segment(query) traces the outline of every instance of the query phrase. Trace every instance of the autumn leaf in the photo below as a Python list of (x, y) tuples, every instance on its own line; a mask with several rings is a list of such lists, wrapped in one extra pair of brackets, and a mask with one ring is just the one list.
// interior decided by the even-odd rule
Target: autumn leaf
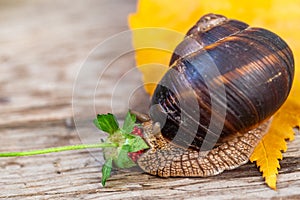
[[(169, 61), (173, 51), (179, 42), (184, 38), (184, 34), (199, 17), (195, 8), (200, 6), (199, 1), (194, 1), (188, 0), (185, 6), (186, 15), (178, 15), (178, 13), (182, 13), (182, 7), (176, 3), (169, 1), (149, 0), (151, 1), (138, 1), (138, 12), (130, 15), (129, 18), (129, 25), (133, 32), (133, 44), (136, 51), (136, 62), (138, 67), (144, 75), (143, 77), (145, 85), (145, 90), (150, 94), (152, 94), (156, 86), (156, 85), (168, 68)], [(154, 68), (152, 63), (157, 63), (161, 65)], [(143, 28), (145, 30), (137, 30)], [(148, 64), (152, 66), (144, 66)]]
[(272, 122), (270, 129), (260, 142), (256, 147), (250, 159), (251, 163), (252, 162), (256, 161), (256, 166), (260, 167), (260, 171), (263, 172), (263, 176), (266, 182), (271, 189), (276, 189), (276, 183), (278, 171), (280, 167), (279, 161), (278, 159), (282, 160), (282, 150), (284, 153), (287, 149), (287, 144), (286, 140), (294, 140), (294, 132), (293, 127), (300, 126), (300, 107), (299, 103), (293, 100), (288, 100), (284, 106), (276, 113)]
[[(133, 45), (136, 50), (136, 61), (138, 68), (142, 71), (145, 85), (145, 89), (151, 96), (156, 85), (166, 71), (171, 55), (172, 51), (175, 47), (184, 37), (180, 34), (185, 34), (188, 29), (203, 15), (209, 13), (214, 13), (221, 14), (228, 17), (244, 21), (252, 26), (263, 27), (271, 30), (281, 36), (289, 45), (293, 51), (296, 64), (300, 54), (300, 37), (298, 33), (300, 32), (300, 5), (297, 0), (288, 0), (284, 1), (272, 0), (261, 1), (259, 0), (248, 1), (230, 0), (199, 1), (191, 0), (182, 0), (174, 2), (173, 0), (139, 0), (137, 7), (137, 12), (129, 16), (129, 25), (133, 32)], [(290, 96), (282, 107), (273, 117), (270, 129), (256, 148), (250, 160), (255, 161), (266, 180), (266, 183), (275, 190), (278, 171), (280, 167), (278, 159), (282, 159), (282, 152), (287, 150), (286, 140), (293, 140), (294, 136), (293, 127), (299, 126), (300, 101), (296, 99), (300, 99), (300, 72), (296, 67), (295, 78)], [(161, 28), (175, 31), (166, 31), (159, 34), (151, 34), (150, 30), (144, 29), (144, 33), (140, 34), (133, 30), (144, 28), (151, 28)], [(155, 47), (159, 44), (165, 48), (154, 49), (156, 48), (140, 49), (145, 43), (145, 39), (150, 46)], [(151, 67), (153, 63), (160, 64), (155, 70)], [(173, 33), (177, 31), (177, 35)]]

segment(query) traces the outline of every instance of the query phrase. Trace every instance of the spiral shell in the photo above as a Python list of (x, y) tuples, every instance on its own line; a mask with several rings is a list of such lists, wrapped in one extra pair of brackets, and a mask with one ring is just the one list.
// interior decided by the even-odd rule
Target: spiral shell
[(277, 35), (265, 29), (250, 27), (246, 24), (236, 20), (232, 20), (220, 15), (209, 14), (202, 17), (188, 32), (186, 37), (176, 48), (170, 62), (171, 66), (158, 85), (152, 98), (150, 116), (136, 113), (138, 118), (143, 122), (144, 137), (150, 147), (137, 161), (141, 169), (148, 173), (164, 177), (177, 176), (192, 177), (217, 175), (225, 170), (233, 169), (247, 162), (254, 149), (269, 128), (271, 117), (285, 101), (291, 89), (294, 73), (294, 64), (293, 55), (287, 44)]
[(209, 14), (202, 17), (188, 32), (183, 42), (178, 45), (172, 57), (170, 70), (164, 76), (157, 87), (152, 98), (150, 115), (153, 122), (160, 122), (162, 137), (177, 146), (201, 150), (208, 150), (213, 146), (217, 146), (225, 140), (252, 129), (271, 117), (285, 101), (291, 89), (294, 73), (294, 64), (293, 55), (287, 44), (276, 34), (262, 28), (253, 28), (242, 22), (235, 20), (230, 20), (220, 15)]

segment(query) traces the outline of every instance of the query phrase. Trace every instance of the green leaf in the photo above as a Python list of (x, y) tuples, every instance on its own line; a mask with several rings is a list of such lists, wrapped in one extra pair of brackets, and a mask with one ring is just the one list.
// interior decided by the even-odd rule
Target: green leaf
[(124, 147), (123, 145), (123, 147), (119, 149), (118, 157), (114, 159), (114, 162), (117, 167), (122, 168), (129, 168), (137, 165), (128, 157), (128, 152), (127, 148), (128, 148), (126, 144)]
[[(136, 152), (140, 150), (146, 149), (150, 148), (149, 147), (145, 141), (139, 136), (138, 136), (131, 134), (126, 134), (125, 138), (126, 137), (127, 138), (125, 142), (125, 143), (128, 147), (129, 145), (128, 152)], [(130, 135), (131, 137), (127, 136)]]
[(107, 160), (106, 161), (103, 167), (102, 168), (102, 179), (101, 181), (103, 186), (105, 186), (107, 179), (110, 177), (112, 168), (112, 158), (110, 158)]
[(98, 115), (97, 116), (98, 123), (101, 130), (106, 132), (110, 134), (111, 135), (116, 131), (119, 129), (119, 125), (114, 115), (113, 115), (109, 113), (108, 114), (104, 114)]
[(136, 120), (136, 116), (135, 115), (130, 113), (131, 112), (128, 112), (125, 118), (125, 119), (122, 130), (126, 133), (131, 133), (133, 131), (135, 124)]
[(129, 133), (125, 133), (123, 134), (126, 139), (133, 139), (138, 135), (136, 135)]
[(101, 128), (97, 119), (94, 119), (93, 122), (96, 127), (101, 130)]

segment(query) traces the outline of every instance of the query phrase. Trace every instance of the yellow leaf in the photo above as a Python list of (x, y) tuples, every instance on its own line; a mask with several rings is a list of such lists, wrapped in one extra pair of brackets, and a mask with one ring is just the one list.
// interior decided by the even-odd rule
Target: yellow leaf
[[(183, 1), (179, 4), (173, 2), (175, 1), (157, 0), (142, 0), (138, 2), (137, 13), (133, 14), (129, 16), (129, 25), (133, 32), (133, 44), (136, 51), (136, 60), (137, 66), (144, 75), (145, 90), (150, 94), (152, 94), (156, 85), (167, 70), (171, 55), (176, 46), (183, 38), (185, 33), (199, 17), (199, 15), (196, 8), (200, 8), (200, 1), (190, 0), (184, 1), (185, 6), (183, 11), (182, 6)], [(160, 64), (164, 67), (152, 69), (151, 64)], [(178, 15), (178, 13), (183, 13), (187, 13), (184, 15)], [(145, 65), (149, 65), (146, 68)]]
[[(201, 1), (191, 0), (180, 0), (175, 2), (174, 0), (139, 0), (137, 8), (137, 12), (129, 16), (129, 25), (133, 32), (133, 45), (136, 50), (136, 62), (144, 77), (145, 87), (146, 91), (151, 95), (156, 85), (163, 75), (167, 68), (172, 52), (175, 47), (182, 39), (185, 32), (203, 15), (209, 13), (215, 13), (243, 21), (253, 26), (267, 28), (281, 36), (289, 45), (294, 53), (296, 64), (300, 56), (300, 5), (298, 0), (268, 0), (264, 1), (258, 0), (247, 1), (231, 0), (205, 0)], [(282, 155), (281, 151), (286, 151), (287, 147), (285, 139), (294, 140), (294, 133), (292, 127), (299, 126), (300, 100), (300, 71), (296, 68), (294, 84), (289, 98), (279, 111), (275, 114), (269, 131), (257, 147), (251, 157), (251, 161), (255, 161), (262, 171), (267, 183), (271, 188), (275, 189), (278, 170), (280, 167), (278, 159), (282, 159)], [(175, 31), (163, 31), (158, 34), (151, 34), (152, 29), (144, 30), (144, 33), (137, 33), (136, 29), (147, 27), (161, 28)], [(153, 64), (159, 64), (163, 67), (152, 68)], [(151, 47), (157, 47), (160, 49), (150, 48), (142, 48), (148, 45)]]
[(256, 161), (256, 166), (260, 167), (260, 171), (263, 172), (263, 176), (266, 182), (272, 189), (276, 189), (276, 183), (278, 171), (280, 167), (278, 159), (282, 160), (282, 151), (286, 152), (287, 148), (286, 140), (294, 140), (294, 134), (293, 127), (300, 125), (300, 104), (291, 97), (274, 116), (270, 129), (267, 134), (263, 137), (262, 141), (258, 144), (249, 160), (252, 162)]

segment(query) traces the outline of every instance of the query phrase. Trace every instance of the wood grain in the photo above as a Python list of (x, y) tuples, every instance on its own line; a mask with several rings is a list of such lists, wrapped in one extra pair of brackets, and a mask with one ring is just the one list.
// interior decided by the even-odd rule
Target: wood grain
[[(39, 1), (35, 0), (13, 1), (3, 0), (0, 5), (0, 75), (0, 151), (17, 151), (99, 141), (104, 135), (93, 128), (89, 118), (74, 125), (73, 120), (72, 98), (73, 88), (78, 73), (91, 50), (106, 39), (127, 29), (127, 15), (135, 10), (136, 1), (108, 0), (88, 0), (84, 1), (52, 0)], [(295, 199), (300, 198), (300, 136), (297, 132), (296, 139), (288, 144), (289, 150), (284, 154), (278, 178), (278, 188), (275, 192), (266, 186), (260, 173), (253, 163), (249, 163), (235, 170), (229, 171), (217, 176), (205, 178), (175, 178), (163, 179), (143, 173), (137, 168), (126, 170), (114, 170), (113, 175), (104, 189), (101, 185), (101, 166), (103, 162), (101, 150), (66, 152), (28, 157), (0, 159), (0, 199), (151, 199), (237, 199), (241, 198), (278, 199)], [(123, 67), (110, 68), (111, 72), (103, 75), (104, 84), (99, 86), (99, 93), (96, 93), (96, 106), (94, 112), (106, 112), (112, 110), (110, 106), (114, 87), (123, 74), (134, 68), (134, 57), (131, 51), (113, 64)], [(116, 102), (119, 107), (114, 111), (121, 116), (128, 107), (128, 102), (123, 103), (122, 95), (126, 95), (128, 84), (140, 89), (141, 83), (141, 77), (135, 71)], [(147, 109), (147, 96), (140, 91), (132, 97), (130, 105), (137, 106), (141, 109)], [(107, 55), (95, 53), (89, 61), (96, 66), (101, 64)], [(97, 83), (86, 81), (94, 89)], [(94, 113), (88, 113), (91, 118)]]

